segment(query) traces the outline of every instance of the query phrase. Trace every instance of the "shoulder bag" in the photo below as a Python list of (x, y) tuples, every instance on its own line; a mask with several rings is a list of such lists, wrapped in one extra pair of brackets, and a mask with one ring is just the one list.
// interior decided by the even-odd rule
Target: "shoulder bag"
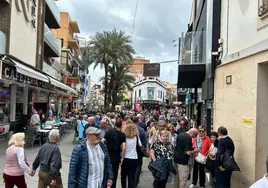
[(222, 165), (222, 166), (225, 170), (233, 172), (231, 171), (241, 171), (238, 165), (235, 160), (233, 155), (230, 155), (230, 153), (227, 149), (225, 143), (223, 142), (225, 149), (224, 155), (223, 153), (221, 157)]

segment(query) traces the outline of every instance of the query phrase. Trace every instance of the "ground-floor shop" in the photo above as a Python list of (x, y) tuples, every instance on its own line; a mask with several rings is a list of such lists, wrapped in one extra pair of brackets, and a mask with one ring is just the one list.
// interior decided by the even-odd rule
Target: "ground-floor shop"
[(141, 100), (138, 102), (134, 103), (134, 109), (138, 111), (143, 110), (153, 110), (151, 109), (157, 110), (161, 110), (165, 108), (165, 104), (166, 103), (155, 100)]
[(4, 122), (5, 120), (1, 120), (1, 115), (3, 118), (7, 117), (7, 122), (11, 124), (22, 123), (21, 118), (26, 116), (30, 116), (32, 112), (32, 108), (38, 111), (42, 110), (44, 114), (47, 114), (49, 106), (52, 108), (55, 115), (61, 113), (66, 113), (68, 109), (62, 107), (64, 102), (63, 97), (78, 95), (76, 91), (70, 87), (51, 77), (40, 71), (39, 71), (32, 67), (30, 67), (14, 57), (5, 56), (1, 56), (0, 59), (0, 96), (0, 122)]
[[(268, 51), (249, 55), (242, 58), (235, 57), (230, 57), (228, 61), (224, 62), (216, 69), (214, 97), (214, 123), (213, 123), (215, 131), (221, 125), (227, 127), (229, 136), (232, 138), (235, 144), (235, 157), (241, 169), (241, 173), (237, 173), (233, 175), (233, 187), (247, 187), (256, 180), (261, 178), (266, 171), (266, 167), (265, 163), (268, 155), (268, 150), (267, 146), (268, 140), (268, 125), (267, 127), (268, 117), (267, 113), (268, 109)], [(249, 52), (249, 50), (246, 52), (241, 52), (240, 57)]]

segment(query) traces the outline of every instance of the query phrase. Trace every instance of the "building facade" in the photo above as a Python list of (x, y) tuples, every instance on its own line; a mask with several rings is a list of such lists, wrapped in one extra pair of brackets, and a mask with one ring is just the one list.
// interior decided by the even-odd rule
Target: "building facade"
[[(222, 1), (221, 26), (220, 44), (221, 48), (220, 60), (221, 64), (217, 67), (215, 76), (214, 107), (214, 124), (216, 128), (222, 125), (227, 127), (230, 135), (234, 141), (236, 149), (235, 156), (242, 172), (234, 175), (234, 187), (247, 187), (266, 173), (266, 167), (265, 162), (268, 155), (268, 150), (266, 146), (268, 139), (267, 135), (268, 129), (266, 125), (267, 119), (267, 101), (268, 89), (267, 91), (268, 81), (268, 26), (268, 2), (260, 0), (254, 1)], [(247, 24), (240, 24), (245, 21)]]
[(167, 91), (166, 90), (166, 86), (157, 78), (149, 78), (149, 77), (143, 79), (136, 83), (133, 87), (132, 99), (133, 109), (140, 110), (148, 109), (153, 108), (157, 108), (159, 109), (160, 107), (165, 105), (165, 99)]
[(136, 73), (143, 74), (144, 63), (145, 64), (149, 64), (150, 62), (150, 60), (146, 59), (143, 57), (137, 57), (133, 58), (133, 61), (131, 65), (129, 70), (131, 74), (132, 73)]
[(46, 26), (50, 29), (59, 27), (57, 13), (55, 9), (51, 9), (51, 3), (56, 3), (53, 1), (34, 1), (36, 0), (26, 1), (13, 0), (11, 1), (0, 1), (0, 30), (2, 38), (0, 44), (2, 50), (2, 54), (0, 54), (0, 88), (1, 94), (0, 101), (0, 111), (5, 113), (8, 117), (12, 125), (18, 122), (21, 116), (30, 114), (32, 109), (42, 110), (42, 111), (46, 112), (48, 107), (64, 97), (76, 96), (79, 93), (72, 88), (58, 80), (43, 70), (43, 58), (39, 56), (56, 57), (60, 57), (60, 50), (59, 41), (52, 38), (48, 38), (42, 30), (41, 25)]

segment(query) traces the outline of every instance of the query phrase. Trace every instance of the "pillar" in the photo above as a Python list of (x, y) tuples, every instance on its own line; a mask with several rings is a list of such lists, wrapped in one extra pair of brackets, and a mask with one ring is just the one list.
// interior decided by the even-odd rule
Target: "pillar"
[(17, 85), (12, 84), (11, 87), (11, 91), (10, 106), (10, 120), (11, 122), (15, 122), (16, 110), (16, 97), (17, 89)]
[(24, 87), (23, 90), (23, 114), (26, 115), (28, 114), (28, 87)]

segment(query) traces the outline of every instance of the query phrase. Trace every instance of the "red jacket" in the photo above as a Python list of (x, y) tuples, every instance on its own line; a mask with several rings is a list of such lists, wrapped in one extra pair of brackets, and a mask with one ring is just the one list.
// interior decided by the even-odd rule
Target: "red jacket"
[[(203, 139), (201, 146), (200, 154), (201, 153), (203, 155), (207, 156), (210, 148), (211, 146), (211, 141), (209, 137), (207, 136), (206, 135)], [(193, 148), (196, 148), (197, 144), (197, 138), (193, 138), (192, 141)]]

